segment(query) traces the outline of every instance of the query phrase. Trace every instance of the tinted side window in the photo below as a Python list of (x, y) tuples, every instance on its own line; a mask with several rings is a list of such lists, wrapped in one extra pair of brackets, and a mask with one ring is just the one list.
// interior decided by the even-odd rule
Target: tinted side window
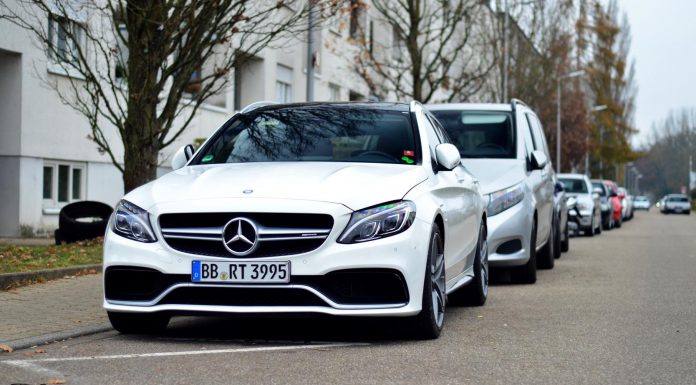
[(425, 118), (424, 121), (426, 122), (425, 127), (428, 138), (429, 145), (431, 158), (433, 161), (433, 168), (435, 169), (436, 160), (435, 157), (435, 149), (438, 145), (442, 143), (439, 135), (438, 135), (435, 127), (429, 118), (427, 114), (423, 113)]
[(548, 156), (550, 156), (549, 150), (546, 142), (544, 134), (543, 129), (537, 117), (531, 114), (527, 113), (526, 115), (531, 127), (534, 136), (535, 144), (535, 149), (542, 151)]
[(526, 154), (528, 158), (531, 156), (532, 151), (534, 151), (536, 147), (536, 144), (533, 138), (530, 125), (527, 119), (518, 119), (519, 129), (521, 130), (523, 135)]

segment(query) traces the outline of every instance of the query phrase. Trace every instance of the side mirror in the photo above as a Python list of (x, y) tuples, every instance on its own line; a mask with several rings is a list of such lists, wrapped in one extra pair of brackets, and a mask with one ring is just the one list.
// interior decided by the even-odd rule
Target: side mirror
[(596, 191), (593, 191), (592, 196), (593, 199), (598, 199), (600, 198), (600, 194)]
[(604, 191), (599, 187), (594, 187), (593, 189), (593, 193), (595, 193), (601, 196)]
[(563, 183), (559, 182), (556, 182), (555, 185), (555, 193), (557, 193), (564, 192), (565, 190)]
[(531, 153), (531, 165), (533, 170), (540, 170), (544, 168), (547, 164), (548, 163), (548, 159), (542, 151), (536, 150)]
[(447, 170), (451, 170), (461, 163), (461, 157), (458, 149), (452, 144), (444, 143), (445, 144), (440, 144), (436, 147), (435, 152), (436, 158), (438, 165)]
[(624, 199), (626, 197), (625, 194), (620, 194), (617, 196), (621, 199)]
[(173, 170), (179, 169), (185, 166), (188, 161), (193, 157), (194, 150), (192, 145), (188, 144), (189, 145), (182, 146), (174, 155), (171, 162), (171, 166)]

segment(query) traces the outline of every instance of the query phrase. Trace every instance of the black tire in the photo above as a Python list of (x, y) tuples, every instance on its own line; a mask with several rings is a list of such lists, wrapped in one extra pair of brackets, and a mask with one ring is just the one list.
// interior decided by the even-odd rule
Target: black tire
[(595, 232), (596, 235), (600, 235), (602, 232), (601, 215), (600, 213), (600, 223), (598, 224), (596, 229)]
[(554, 259), (557, 259), (561, 257), (561, 239), (560, 220), (560, 218), (558, 222), (558, 226), (554, 227), (554, 228), (556, 232), (554, 238)]
[(61, 231), (58, 229), (57, 228), (54, 232), (55, 245), (61, 245), (63, 241), (63, 239)]
[(487, 241), (487, 233), (485, 224), (482, 223), (479, 233), (479, 237), (473, 266), (474, 272), (474, 278), (470, 283), (448, 296), (449, 302), (455, 304), (459, 304), (469, 306), (483, 306), (487, 300), (489, 277), (488, 250)]
[(534, 222), (532, 228), (529, 249), (530, 256), (528, 262), (524, 265), (512, 268), (510, 272), (511, 276), (511, 280), (513, 283), (524, 284), (534, 284), (537, 279), (537, 270), (536, 247), (536, 222)]
[(171, 316), (165, 313), (133, 313), (107, 312), (109, 320), (113, 328), (123, 334), (156, 334), (165, 330), (170, 320)]
[[(103, 203), (94, 201), (81, 201), (69, 204), (63, 207), (59, 214), (59, 227), (63, 241), (70, 242), (96, 238), (104, 235), (109, 218), (113, 212), (113, 208)], [(97, 220), (90, 222), (80, 221), (84, 218), (97, 218)]]
[(425, 267), (422, 307), (421, 312), (413, 318), (415, 333), (420, 339), (434, 339), (438, 338), (443, 328), (446, 304), (445, 269), (444, 258), (444, 245), (440, 228), (435, 223), (431, 233), (427, 263)]
[(556, 221), (552, 220), (551, 228), (546, 244), (542, 248), (537, 259), (537, 267), (540, 269), (553, 269), (555, 264), (554, 251), (553, 249), (555, 244), (554, 238), (555, 234)]
[(566, 222), (565, 233), (565, 238), (561, 243), (561, 247), (560, 247), (562, 252), (568, 252), (569, 250), (569, 230), (568, 225)]

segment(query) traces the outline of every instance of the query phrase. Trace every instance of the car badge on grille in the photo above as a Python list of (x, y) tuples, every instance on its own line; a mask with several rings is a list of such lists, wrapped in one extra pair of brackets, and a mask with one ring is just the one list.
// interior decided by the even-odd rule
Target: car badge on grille
[(249, 189), (245, 190), (243, 190), (244, 195), (245, 194), (249, 194), (253, 193), (253, 190)]
[(255, 251), (258, 245), (258, 232), (256, 224), (248, 218), (239, 217), (231, 220), (224, 226), (222, 234), (222, 239), (224, 247), (231, 253), (236, 256), (243, 256), (248, 255)]

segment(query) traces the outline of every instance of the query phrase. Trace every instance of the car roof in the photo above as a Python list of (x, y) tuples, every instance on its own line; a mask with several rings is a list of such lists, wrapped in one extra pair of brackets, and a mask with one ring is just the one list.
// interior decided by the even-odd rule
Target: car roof
[[(426, 105), (426, 109), (433, 111), (457, 110), (478, 111), (504, 111), (509, 112), (513, 110), (510, 104), (496, 103), (443, 103), (441, 104), (430, 104)], [(522, 105), (517, 105), (520, 107), (525, 107)]]
[(561, 174), (557, 174), (558, 179), (559, 178), (574, 179), (583, 179), (587, 176), (585, 174), (565, 173), (559, 173)]
[(271, 104), (261, 106), (250, 111), (248, 113), (255, 112), (269, 111), (283, 109), (324, 108), (328, 108), (332, 107), (339, 108), (353, 108), (364, 109), (387, 110), (402, 112), (410, 112), (410, 107), (408, 103), (390, 102), (303, 102), (299, 103)]

